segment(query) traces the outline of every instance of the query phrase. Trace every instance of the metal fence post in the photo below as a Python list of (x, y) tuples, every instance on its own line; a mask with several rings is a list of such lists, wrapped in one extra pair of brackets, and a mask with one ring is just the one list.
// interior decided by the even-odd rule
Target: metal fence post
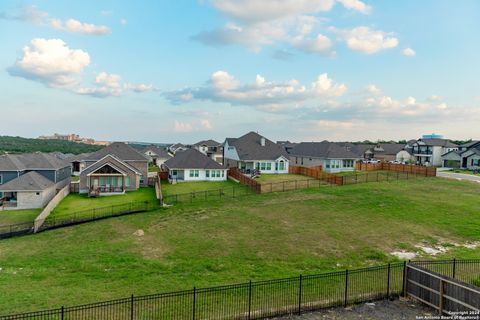
[(453, 261), (453, 267), (452, 274), (452, 278), (455, 279), (456, 271), (456, 258), (454, 258)]
[(403, 271), (402, 288), (402, 296), (405, 297), (406, 297), (405, 289), (407, 288), (405, 287), (406, 281), (406, 261), (404, 261), (403, 264)]
[(251, 308), (252, 292), (252, 282), (250, 279), (249, 284), (249, 290), (248, 307), (248, 320), (252, 319), (251, 318)]
[(439, 296), (439, 314), (441, 315), (443, 314), (444, 304), (444, 290), (443, 279), (440, 279)]
[(64, 320), (64, 306), (62, 306), (61, 309), (61, 320)]
[(387, 276), (387, 299), (389, 298), (390, 294), (390, 277), (391, 269), (391, 265), (392, 264), (388, 263)]
[(134, 318), (134, 296), (132, 293), (131, 298), (130, 314), (130, 319), (133, 320)]
[(298, 314), (301, 315), (301, 303), (302, 299), (301, 301), (302, 293), (302, 275), (300, 275), (299, 278), (299, 290), (298, 307)]
[(344, 302), (344, 307), (348, 306), (347, 305), (348, 299), (348, 269), (346, 269), (345, 272), (345, 285)]
[(193, 320), (195, 320), (196, 308), (196, 287), (194, 287), (193, 290), (193, 311), (192, 309), (193, 316)]

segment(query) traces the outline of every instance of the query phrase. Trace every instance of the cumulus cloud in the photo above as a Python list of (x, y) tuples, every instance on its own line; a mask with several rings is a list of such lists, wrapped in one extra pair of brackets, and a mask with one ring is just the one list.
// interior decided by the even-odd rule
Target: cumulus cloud
[(346, 8), (348, 9), (355, 10), (364, 14), (370, 14), (372, 10), (372, 7), (359, 0), (336, 0), (339, 2)]
[(318, 13), (330, 11), (337, 2), (341, 3), (345, 8), (367, 14), (371, 11), (371, 7), (359, 0), (285, 0), (281, 1), (275, 0), (265, 0), (261, 1), (253, 0), (240, 1), (232, 0), (210, 0), (210, 4), (229, 20), (225, 25), (208, 31), (202, 31), (191, 38), (208, 46), (241, 45), (258, 52), (262, 47), (278, 44), (283, 44), (307, 53), (318, 53), (324, 55), (334, 55), (333, 42), (324, 34), (318, 31), (318, 25), (325, 20), (318, 17)]
[(174, 130), (175, 132), (184, 133), (192, 132), (193, 131), (193, 127), (192, 124), (186, 122), (174, 121)]
[(364, 26), (360, 26), (352, 29), (339, 29), (332, 27), (328, 28), (348, 45), (350, 49), (367, 54), (372, 54), (380, 51), (386, 49), (394, 48), (398, 45), (399, 41), (397, 38), (380, 30), (374, 30)]
[(212, 74), (209, 81), (202, 87), (187, 88), (182, 90), (164, 93), (165, 97), (173, 103), (178, 104), (194, 100), (207, 100), (228, 103), (232, 105), (241, 105), (252, 106), (263, 110), (272, 111), (276, 111), (291, 107), (294, 107), (303, 102), (312, 99), (327, 99), (342, 96), (348, 90), (345, 84), (334, 83), (332, 79), (326, 74), (319, 75), (317, 79), (308, 86), (301, 85), (299, 81), (294, 79), (286, 81), (268, 81), (260, 75), (257, 75), (254, 83), (242, 84), (226, 71), (217, 71)]
[(84, 34), (89, 35), (106, 35), (111, 33), (111, 30), (107, 26), (91, 24), (92, 23), (83, 23), (77, 20), (73, 19), (69, 19), (65, 21), (58, 19), (52, 19), (49, 24), (55, 29), (65, 30), (71, 32)]
[(406, 48), (402, 50), (402, 54), (405, 56), (410, 57), (414, 57), (416, 54), (416, 52), (411, 48)]
[(89, 23), (81, 22), (75, 19), (68, 19), (64, 21), (56, 18), (50, 18), (48, 12), (42, 11), (35, 6), (28, 5), (22, 8), (20, 12), (8, 13), (9, 12), (0, 13), (0, 19), (17, 20), (36, 24), (49, 26), (55, 29), (64, 30), (75, 33), (79, 33), (89, 35), (106, 35), (111, 33), (111, 29), (106, 26)]
[(81, 87), (74, 90), (77, 93), (83, 95), (89, 95), (94, 97), (103, 98), (113, 96), (119, 96), (124, 93), (130, 91), (140, 93), (147, 92), (155, 90), (154, 85), (139, 84), (137, 85), (129, 83), (122, 83), (122, 79), (120, 75), (114, 74), (110, 74), (105, 72), (101, 72), (95, 77), (94, 86), (92, 87)]
[(205, 129), (210, 130), (208, 129), (212, 129), (212, 126), (210, 120), (206, 119), (202, 119), (201, 122), (201, 126)]
[(80, 80), (80, 76), (83, 71), (90, 63), (90, 57), (88, 53), (82, 50), (69, 48), (63, 40), (59, 39), (52, 39), (36, 38), (31, 41), (30, 45), (26, 46), (22, 49), (22, 55), (16, 62), (14, 66), (8, 69), (9, 75), (21, 77), (28, 79), (41, 82), (51, 87), (64, 87), (76, 85)]

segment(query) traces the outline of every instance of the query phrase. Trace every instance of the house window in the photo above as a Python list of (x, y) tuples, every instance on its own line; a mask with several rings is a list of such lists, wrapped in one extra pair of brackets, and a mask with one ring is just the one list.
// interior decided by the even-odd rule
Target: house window
[(330, 168), (330, 161), (328, 160), (325, 161), (325, 166), (326, 168)]
[(281, 171), (285, 170), (285, 163), (282, 159), (279, 163), (279, 170)]
[(195, 170), (195, 177), (199, 177), (199, 170)]
[(199, 177), (199, 170), (189, 170), (189, 177)]
[(260, 166), (261, 170), (265, 170), (266, 168), (266, 163), (265, 162), (261, 162)]
[(125, 181), (126, 187), (130, 187), (130, 176), (127, 176), (125, 179)]
[(266, 165), (266, 170), (269, 170), (270, 172), (271, 168), (271, 164), (269, 161)]
[(210, 176), (210, 170), (206, 170), (206, 178), (209, 178)]
[(221, 174), (222, 178), (225, 177), (225, 171), (223, 170), (222, 169)]
[(144, 183), (144, 177), (142, 174), (140, 177), (140, 184)]
[(220, 170), (216, 170), (216, 177), (219, 178), (220, 176)]

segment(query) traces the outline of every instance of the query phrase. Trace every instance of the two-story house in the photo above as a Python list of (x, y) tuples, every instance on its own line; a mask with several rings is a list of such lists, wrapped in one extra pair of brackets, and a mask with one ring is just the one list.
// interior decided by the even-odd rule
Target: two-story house
[(471, 141), (471, 142), (458, 146), (458, 150), (452, 150), (442, 155), (443, 166), (451, 168), (460, 168), (472, 170), (480, 170), (480, 141)]
[(458, 146), (450, 141), (446, 139), (438, 139), (440, 138), (427, 139), (423, 138), (418, 140), (412, 144), (412, 152), (413, 158), (415, 163), (419, 165), (436, 166), (442, 166), (442, 156), (448, 152), (458, 150)]
[(210, 140), (205, 140), (195, 143), (192, 147), (217, 162), (221, 164), (223, 164), (223, 145), (215, 140), (209, 139)]
[(289, 161), (289, 156), (283, 147), (255, 132), (250, 132), (238, 138), (226, 138), (224, 145), (224, 161), (227, 167), (237, 167), (245, 173), (259, 172), (263, 174), (269, 174), (288, 173)]

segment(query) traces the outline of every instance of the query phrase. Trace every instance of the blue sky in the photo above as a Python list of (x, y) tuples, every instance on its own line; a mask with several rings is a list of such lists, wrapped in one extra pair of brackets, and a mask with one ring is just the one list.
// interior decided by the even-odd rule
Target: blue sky
[(238, 136), (249, 131), (258, 131), (274, 140), (320, 140), (407, 139), (434, 132), (456, 139), (478, 138), (480, 92), (477, 78), (480, 72), (478, 31), (480, 27), (480, 1), (411, 0), (399, 1), (347, 0), (256, 0), (148, 1), (23, 1), (0, 2), (0, 83), (2, 90), (0, 97), (0, 135), (18, 135), (31, 137), (56, 132), (72, 132), (102, 140), (135, 140), (157, 142), (194, 142), (201, 139), (214, 138), (221, 141), (228, 136)]

